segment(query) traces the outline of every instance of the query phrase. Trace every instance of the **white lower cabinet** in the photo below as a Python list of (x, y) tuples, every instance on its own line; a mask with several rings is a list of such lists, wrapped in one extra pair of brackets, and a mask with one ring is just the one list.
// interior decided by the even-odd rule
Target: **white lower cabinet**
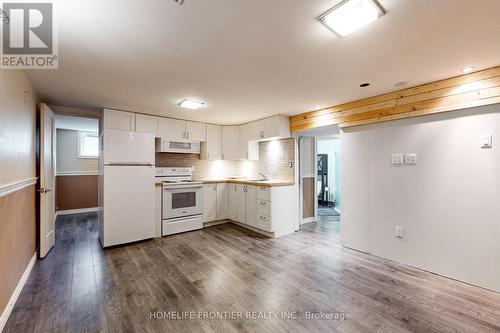
[(203, 221), (204, 223), (226, 219), (228, 218), (229, 212), (228, 213), (229, 203), (228, 201), (229, 197), (229, 184), (223, 183), (215, 183), (211, 184), (207, 184), (203, 185)]
[(204, 184), (203, 187), (203, 223), (215, 221), (217, 217), (217, 184)]
[(236, 215), (237, 217), (237, 205), (236, 201), (237, 197), (236, 195), (237, 185), (235, 184), (229, 184), (228, 204), (229, 202), (228, 213), (229, 219), (235, 221), (237, 220)]
[(229, 184), (225, 183), (218, 183), (217, 185), (216, 183), (217, 189), (217, 220), (227, 219), (229, 216)]
[(247, 187), (246, 185), (245, 198), (246, 213), (245, 216), (245, 223), (253, 227), (258, 227), (256, 216), (256, 188), (257, 187), (248, 185)]
[(228, 219), (253, 228), (270, 233), (277, 237), (294, 232), (299, 216), (298, 205), (294, 203), (298, 196), (297, 186), (293, 186), (273, 187), (226, 183), (220, 183), (216, 184), (204, 184), (204, 205), (203, 222), (209, 222)]
[(234, 194), (236, 198), (235, 202), (236, 206), (236, 221), (241, 223), (245, 223), (246, 215), (246, 204), (245, 189), (245, 185), (236, 184), (236, 189), (234, 193)]

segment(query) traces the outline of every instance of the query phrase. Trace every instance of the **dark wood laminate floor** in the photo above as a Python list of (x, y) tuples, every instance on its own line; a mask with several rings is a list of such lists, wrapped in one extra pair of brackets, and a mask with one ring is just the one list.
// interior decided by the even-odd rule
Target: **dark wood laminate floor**
[[(500, 294), (495, 293), (340, 247), (337, 222), (325, 221), (304, 226), (301, 231), (277, 240), (262, 238), (239, 227), (229, 224), (103, 251), (98, 243), (96, 215), (65, 216), (57, 221), (57, 243), (46, 259), (37, 262), (6, 326), (5, 332), (278, 332), (500, 332)], [(229, 311), (240, 311), (245, 318), (248, 311), (276, 312), (287, 311), (305, 316), (305, 312), (350, 313), (349, 320), (309, 319), (257, 319), (235, 318), (226, 320), (216, 319), (152, 319), (150, 313), (157, 311), (162, 315), (170, 311), (196, 311), (212, 315)]]

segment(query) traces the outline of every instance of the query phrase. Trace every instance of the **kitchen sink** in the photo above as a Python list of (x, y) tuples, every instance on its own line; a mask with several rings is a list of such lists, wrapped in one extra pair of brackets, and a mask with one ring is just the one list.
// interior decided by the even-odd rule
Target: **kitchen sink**
[(272, 180), (269, 178), (261, 178), (259, 179), (246, 179), (247, 181), (256, 182), (267, 182)]

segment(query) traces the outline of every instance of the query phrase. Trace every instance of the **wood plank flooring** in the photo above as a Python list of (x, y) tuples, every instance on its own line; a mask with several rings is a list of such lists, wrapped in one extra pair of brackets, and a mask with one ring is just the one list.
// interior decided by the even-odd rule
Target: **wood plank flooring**
[[(6, 332), (500, 332), (500, 294), (485, 290), (341, 247), (339, 243), (338, 221), (324, 221), (303, 226), (300, 232), (276, 240), (264, 238), (237, 226), (228, 224), (103, 251), (98, 241), (96, 216), (91, 213), (58, 218), (56, 246), (45, 259), (37, 262), (5, 328)], [(330, 318), (309, 319), (307, 313), (327, 316), (344, 315), (350, 319), (338, 320)], [(253, 319), (246, 316), (274, 313), (277, 317)], [(194, 315), (195, 319), (165, 319), (175, 313), (178, 317)], [(207, 317), (218, 315), (227, 319)]]

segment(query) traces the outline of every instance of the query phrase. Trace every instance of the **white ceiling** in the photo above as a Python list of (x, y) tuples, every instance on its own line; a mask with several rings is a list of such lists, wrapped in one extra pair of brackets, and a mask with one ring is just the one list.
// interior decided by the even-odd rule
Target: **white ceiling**
[(98, 119), (87, 118), (62, 115), (58, 114), (55, 118), (55, 127), (58, 129), (63, 129), (80, 131), (93, 132), (98, 132), (99, 126)]
[[(59, 42), (59, 69), (30, 71), (29, 76), (37, 92), (45, 103), (88, 108), (108, 107), (224, 124), (240, 123), (276, 114), (294, 114), (395, 90), (394, 83), (404, 81), (410, 86), (458, 75), (462, 67), (470, 65), (480, 69), (500, 65), (500, 0), (380, 0), (387, 14), (373, 24), (341, 39), (314, 19), (340, 0), (186, 0), (181, 7), (172, 0), (66, 0), (58, 2)], [(186, 111), (176, 105), (185, 97), (205, 101), (208, 105), (199, 111)], [(362, 82), (371, 82), (370, 88), (358, 88)]]

